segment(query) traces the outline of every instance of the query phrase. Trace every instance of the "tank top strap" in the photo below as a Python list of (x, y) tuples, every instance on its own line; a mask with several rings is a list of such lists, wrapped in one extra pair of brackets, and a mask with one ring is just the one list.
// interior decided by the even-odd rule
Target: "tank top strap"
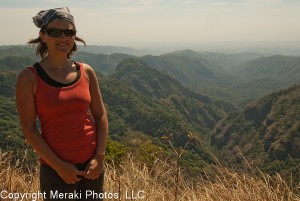
[(37, 86), (38, 84), (38, 80), (39, 82), (38, 78), (38, 74), (36, 70), (33, 66), (28, 66), (27, 68), (34, 74), (36, 80)]
[(28, 66), (27, 68), (32, 71), (35, 77), (37, 78), (38, 75), (36, 69), (32, 66)]
[(81, 79), (85, 80), (88, 84), (89, 83), (89, 79), (85, 71), (84, 67), (84, 63), (76, 62), (74, 60), (75, 65), (77, 66), (78, 65), (80, 67)]
[(83, 72), (84, 74), (84, 70), (83, 63), (78, 62), (74, 61), (73, 61), (76, 66), (76, 69), (79, 70), (80, 70), (81, 75), (84, 75)]

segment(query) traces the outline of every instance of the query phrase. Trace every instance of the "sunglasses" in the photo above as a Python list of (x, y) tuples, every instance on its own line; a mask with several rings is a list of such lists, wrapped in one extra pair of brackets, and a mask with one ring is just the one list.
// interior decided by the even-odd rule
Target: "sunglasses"
[(72, 29), (64, 29), (54, 28), (50, 28), (48, 29), (47, 29), (43, 32), (46, 32), (48, 36), (49, 35), (51, 37), (60, 37), (62, 34), (63, 32), (65, 36), (70, 37), (75, 36), (76, 34), (76, 30)]

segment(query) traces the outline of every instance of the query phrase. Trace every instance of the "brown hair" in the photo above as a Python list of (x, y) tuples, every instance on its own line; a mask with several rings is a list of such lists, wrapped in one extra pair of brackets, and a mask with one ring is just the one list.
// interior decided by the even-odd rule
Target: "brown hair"
[[(46, 43), (45, 43), (42, 41), (40, 35), (39, 37), (35, 39), (32, 39), (26, 43), (33, 46), (37, 44), (38, 44), (36, 51), (36, 55), (42, 59), (46, 57), (48, 53), (48, 49)], [(74, 44), (71, 50), (67, 55), (68, 58), (70, 58), (73, 53), (78, 50), (77, 47), (76, 43), (74, 41)], [(75, 41), (79, 41), (86, 45), (85, 41), (77, 36), (75, 36)], [(41, 32), (43, 32), (43, 29), (41, 29)]]

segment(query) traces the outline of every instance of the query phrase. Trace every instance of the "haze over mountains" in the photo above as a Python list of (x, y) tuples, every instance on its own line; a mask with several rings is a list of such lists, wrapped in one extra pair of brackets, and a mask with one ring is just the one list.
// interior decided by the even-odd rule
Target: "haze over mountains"
[[(158, 70), (167, 72), (169, 75), (178, 80), (184, 85), (200, 93), (227, 101), (231, 102), (238, 107), (242, 107), (259, 97), (278, 89), (282, 89), (293, 84), (299, 84), (299, 56), (285, 56), (281, 55), (267, 56), (257, 53), (240, 53), (234, 54), (211, 52), (197, 52), (189, 50), (182, 50), (156, 56), (149, 55), (138, 57), (148, 65)], [(96, 69), (106, 75), (113, 73), (118, 63), (123, 59), (133, 57), (137, 57), (124, 54), (117, 54), (105, 55), (101, 54), (89, 55), (86, 53), (78, 52), (75, 57), (91, 64)]]
[[(118, 47), (100, 47), (101, 51), (117, 51), (111, 54), (84, 52), (80, 51), (74, 55), (73, 60), (89, 63), (97, 71), (99, 82), (107, 108), (110, 122), (110, 139), (129, 144), (136, 142), (150, 141), (156, 146), (164, 147), (167, 154), (169, 149), (159, 140), (163, 135), (173, 134), (173, 143), (179, 147), (184, 145), (188, 139), (189, 132), (193, 133), (195, 138), (187, 148), (187, 153), (184, 162), (192, 169), (198, 171), (202, 160), (211, 162), (210, 154), (216, 154), (231, 162), (230, 165), (242, 168), (246, 166), (238, 155), (241, 151), (249, 159), (259, 164), (257, 157), (264, 161), (263, 165), (266, 171), (272, 172), (277, 171), (275, 164), (277, 159), (283, 164), (289, 164), (281, 171), (297, 171), (297, 166), (293, 165), (293, 160), (298, 164), (300, 149), (300, 129), (299, 125), (300, 103), (299, 91), (300, 77), (300, 57), (283, 55), (265, 55), (253, 52), (232, 53), (210, 52), (201, 52), (189, 50), (180, 50), (157, 55), (140, 55), (123, 54), (136, 50)], [(24, 148), (20, 127), (16, 124), (17, 116), (14, 106), (15, 79), (19, 70), (38, 61), (32, 48), (21, 46), (2, 47), (0, 49), (0, 105), (1, 116), (0, 125), (1, 148), (8, 149), (12, 146), (16, 149)], [(126, 52), (118, 53), (117, 49)], [(98, 49), (94, 45), (93, 52)]]

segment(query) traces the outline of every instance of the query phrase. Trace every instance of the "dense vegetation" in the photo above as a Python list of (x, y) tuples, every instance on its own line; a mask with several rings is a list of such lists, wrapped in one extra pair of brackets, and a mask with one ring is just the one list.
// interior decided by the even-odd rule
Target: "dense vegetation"
[(275, 92), (259, 100), (255, 103), (250, 104), (241, 112), (231, 115), (218, 123), (212, 136), (211, 144), (219, 149), (221, 156), (236, 167), (248, 167), (243, 158), (244, 157), (249, 161), (267, 171), (271, 174), (275, 172), (280, 172), (286, 175), (292, 175), (298, 183), (300, 176), (299, 172), (300, 156), (300, 85), (276, 92)]

